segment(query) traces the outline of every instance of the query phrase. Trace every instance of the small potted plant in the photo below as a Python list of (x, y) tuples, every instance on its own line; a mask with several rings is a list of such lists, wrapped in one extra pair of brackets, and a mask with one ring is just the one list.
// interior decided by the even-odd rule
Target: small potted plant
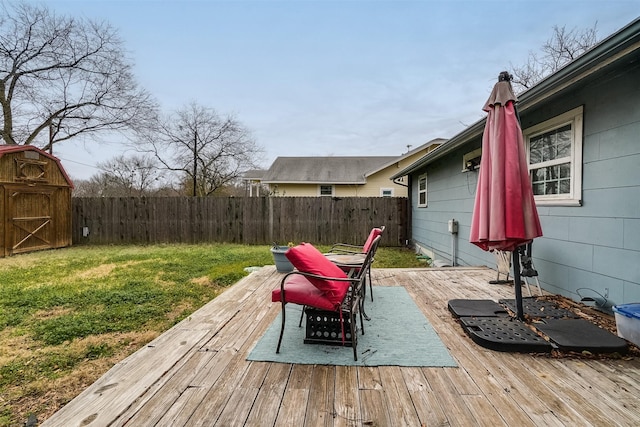
[(279, 272), (286, 273), (292, 271), (294, 267), (286, 257), (285, 252), (291, 247), (295, 245), (290, 241), (287, 246), (279, 245), (278, 243), (274, 242), (271, 248), (271, 252), (273, 256), (277, 271)]

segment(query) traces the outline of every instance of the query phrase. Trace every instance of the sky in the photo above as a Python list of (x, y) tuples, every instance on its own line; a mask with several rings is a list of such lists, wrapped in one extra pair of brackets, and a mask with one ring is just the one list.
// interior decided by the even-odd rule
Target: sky
[[(551, 37), (554, 25), (581, 30), (595, 26), (602, 40), (640, 16), (640, 0), (509, 0), (416, 0), (302, 0), (290, 1), (268, 0), (126, 0), (47, 0), (42, 3), (58, 14), (108, 22), (119, 31), (135, 70), (137, 81), (157, 99), (163, 112), (169, 113), (192, 102), (215, 109), (220, 115), (234, 115), (251, 133), (264, 152), (258, 161), (266, 170), (277, 156), (398, 156), (435, 138), (450, 138), (483, 117), (482, 108), (500, 72), (525, 64), (530, 52), (536, 52)], [(115, 137), (110, 141), (71, 140), (53, 148), (72, 179), (87, 179), (100, 171), (95, 164), (129, 152)]]

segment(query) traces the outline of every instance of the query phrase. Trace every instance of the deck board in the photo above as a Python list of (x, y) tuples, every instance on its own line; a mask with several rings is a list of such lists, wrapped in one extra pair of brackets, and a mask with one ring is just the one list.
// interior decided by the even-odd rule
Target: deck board
[(357, 368), (350, 366), (336, 366), (336, 380), (335, 395), (341, 397), (334, 400), (334, 408), (335, 414), (334, 427), (349, 427), (359, 425), (357, 422), (360, 413), (359, 409), (360, 403), (358, 388)]
[(410, 399), (414, 406), (420, 420), (420, 425), (431, 426), (442, 426), (448, 423), (445, 413), (445, 408), (443, 408), (435, 397), (435, 393), (431, 388), (428, 383), (421, 368), (412, 367), (401, 369), (402, 374), (408, 389)]
[(335, 366), (317, 366), (313, 371), (310, 384), (310, 391), (306, 411), (305, 426), (332, 426), (335, 413), (333, 405), (333, 400), (335, 397)]
[(388, 415), (395, 425), (405, 425), (409, 426), (416, 425), (420, 425), (419, 417), (413, 404), (407, 386), (402, 375), (400, 368), (396, 366), (384, 366), (379, 369), (380, 371), (382, 384), (385, 391), (385, 398), (389, 412)]
[(247, 355), (280, 311), (280, 304), (270, 303), (270, 293), (283, 277), (272, 267), (265, 267), (243, 279), (186, 319), (114, 367), (45, 422), (42, 426), (284, 426), (297, 425), (339, 427), (355, 426), (430, 425), (480, 426), (485, 425), (544, 426), (607, 425), (636, 426), (640, 419), (640, 361), (635, 358), (596, 360), (497, 352), (482, 348), (469, 339), (447, 309), (447, 300), (461, 298), (498, 300), (513, 297), (513, 286), (491, 285), (487, 281), (495, 279), (495, 271), (487, 268), (395, 269), (373, 269), (374, 285), (403, 286), (429, 321), (459, 366), (455, 368), (356, 367), (284, 364), (246, 361)]
[(300, 426), (304, 425), (306, 413), (306, 408), (308, 403), (309, 397), (311, 378), (314, 368), (310, 365), (293, 365), (281, 403), (275, 425), (279, 427), (294, 426)]

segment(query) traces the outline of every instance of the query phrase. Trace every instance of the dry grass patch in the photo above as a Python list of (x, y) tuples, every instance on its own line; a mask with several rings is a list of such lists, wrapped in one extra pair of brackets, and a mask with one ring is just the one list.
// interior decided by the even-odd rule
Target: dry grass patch
[(89, 279), (102, 278), (108, 276), (118, 265), (114, 263), (109, 264), (103, 264), (99, 266), (86, 270), (77, 273), (74, 278), (81, 279)]
[(4, 366), (11, 361), (17, 358), (25, 358), (29, 357), (40, 348), (39, 344), (35, 342), (32, 338), (23, 334), (18, 334), (15, 328), (6, 328), (0, 331), (0, 366)]
[(62, 316), (67, 315), (74, 311), (72, 308), (64, 307), (54, 307), (44, 310), (40, 310), (33, 314), (33, 320), (42, 320), (49, 319)]
[(225, 287), (220, 285), (220, 284), (212, 280), (207, 276), (202, 276), (204, 277), (193, 278), (190, 282), (197, 285), (201, 286), (205, 286), (207, 287), (215, 290), (218, 295), (221, 292), (225, 289)]
[(131, 261), (127, 262), (117, 264), (115, 263), (110, 263), (104, 264), (91, 268), (79, 272), (72, 278), (83, 279), (95, 279), (104, 278), (108, 276), (112, 273), (114, 269), (119, 268), (126, 268), (137, 265), (141, 264), (141, 261)]

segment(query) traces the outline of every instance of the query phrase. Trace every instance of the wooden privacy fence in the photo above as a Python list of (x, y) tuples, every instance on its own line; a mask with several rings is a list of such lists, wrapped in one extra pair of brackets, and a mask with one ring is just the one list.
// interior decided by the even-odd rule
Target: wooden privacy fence
[(408, 198), (383, 198), (279, 197), (206, 197), (104, 197), (86, 198), (72, 198), (73, 244), (129, 244), (222, 242), (248, 244), (297, 243), (304, 241), (319, 244), (329, 244), (343, 242), (362, 244), (372, 227), (382, 225), (387, 226), (381, 244), (385, 246), (403, 246), (408, 238)]

